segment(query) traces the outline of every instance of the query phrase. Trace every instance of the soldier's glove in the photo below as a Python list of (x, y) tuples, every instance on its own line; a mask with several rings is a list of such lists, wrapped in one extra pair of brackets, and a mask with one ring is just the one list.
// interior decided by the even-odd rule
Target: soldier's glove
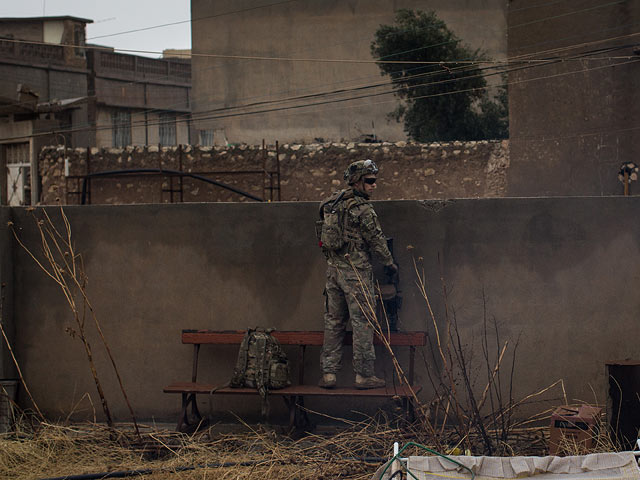
[(391, 263), (393, 264), (384, 267), (384, 270), (385, 274), (391, 277), (397, 275), (399, 270), (398, 266), (394, 263)]

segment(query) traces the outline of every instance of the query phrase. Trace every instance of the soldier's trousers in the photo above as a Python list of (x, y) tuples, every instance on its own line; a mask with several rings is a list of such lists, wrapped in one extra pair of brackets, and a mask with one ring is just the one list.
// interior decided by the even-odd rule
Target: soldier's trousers
[(374, 375), (375, 351), (373, 345), (373, 330), (363, 312), (362, 307), (371, 315), (375, 314), (376, 303), (372, 269), (358, 269), (357, 273), (351, 268), (345, 269), (328, 266), (325, 292), (324, 337), (324, 343), (321, 354), (321, 365), (323, 374), (336, 373), (341, 369), (342, 350), (347, 322), (351, 320), (353, 335), (353, 366), (355, 373), (368, 377)]

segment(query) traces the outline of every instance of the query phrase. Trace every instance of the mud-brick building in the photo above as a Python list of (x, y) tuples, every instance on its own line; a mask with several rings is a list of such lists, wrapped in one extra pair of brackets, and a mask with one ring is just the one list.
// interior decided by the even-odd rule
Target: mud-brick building
[(180, 58), (156, 59), (116, 53), (113, 49), (86, 44), (86, 26), (91, 20), (69, 16), (0, 19), (0, 203), (14, 205), (35, 203), (39, 197), (40, 174), (32, 175), (37, 169), (37, 155), (43, 145), (63, 144), (69, 147), (103, 147), (152, 144), (175, 145), (189, 142), (191, 68), (189, 60)]

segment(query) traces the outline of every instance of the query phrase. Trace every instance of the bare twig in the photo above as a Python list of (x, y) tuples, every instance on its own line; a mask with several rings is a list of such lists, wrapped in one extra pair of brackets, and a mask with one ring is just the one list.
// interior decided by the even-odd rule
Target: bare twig
[[(24, 243), (17, 234), (11, 222), (13, 234), (19, 244), (35, 262), (37, 266), (58, 284), (72, 312), (77, 329), (68, 329), (70, 334), (79, 338), (83, 344), (97, 391), (100, 397), (107, 424), (113, 429), (113, 422), (108, 404), (94, 363), (92, 349), (86, 335), (86, 317), (88, 311), (108, 356), (119, 383), (120, 389), (130, 412), (136, 433), (139, 437), (139, 431), (134, 413), (124, 387), (116, 362), (103, 332), (92, 305), (86, 293), (87, 280), (81, 255), (75, 252), (72, 240), (71, 225), (61, 205), (60, 213), (64, 227), (63, 231), (58, 230), (47, 211), (43, 208), (42, 215), (43, 219), (39, 219), (31, 209), (31, 214), (35, 221), (41, 241), (41, 250), (45, 261), (41, 261)], [(78, 294), (80, 298), (76, 300)]]
[(6, 333), (3, 325), (4, 321), (3, 313), (4, 297), (4, 284), (0, 288), (1, 293), (0, 296), (0, 330), (17, 372), (21, 383), (41, 421), (44, 417), (34, 399), (26, 383), (20, 367)]

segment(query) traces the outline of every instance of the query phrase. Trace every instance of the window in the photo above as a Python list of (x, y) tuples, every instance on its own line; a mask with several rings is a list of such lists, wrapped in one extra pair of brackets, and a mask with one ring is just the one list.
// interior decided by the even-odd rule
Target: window
[(30, 192), (30, 172), (29, 149), (29, 143), (15, 143), (3, 145), (6, 162), (7, 188), (5, 201), (8, 205), (13, 206), (30, 205), (31, 201)]
[(131, 129), (131, 112), (122, 110), (112, 112), (112, 142), (114, 147), (124, 147), (132, 144)]
[(165, 145), (177, 145), (176, 136), (176, 120), (175, 113), (169, 112), (164, 112), (159, 115), (160, 122), (159, 129), (159, 140), (160, 144)]
[[(84, 25), (76, 25), (74, 28), (74, 45), (79, 46), (85, 46), (85, 32)], [(84, 58), (85, 56), (85, 48), (74, 48), (75, 55)]]
[(214, 144), (214, 131), (211, 129), (207, 130), (200, 130), (199, 133), (199, 141), (200, 145), (205, 146), (213, 146)]

